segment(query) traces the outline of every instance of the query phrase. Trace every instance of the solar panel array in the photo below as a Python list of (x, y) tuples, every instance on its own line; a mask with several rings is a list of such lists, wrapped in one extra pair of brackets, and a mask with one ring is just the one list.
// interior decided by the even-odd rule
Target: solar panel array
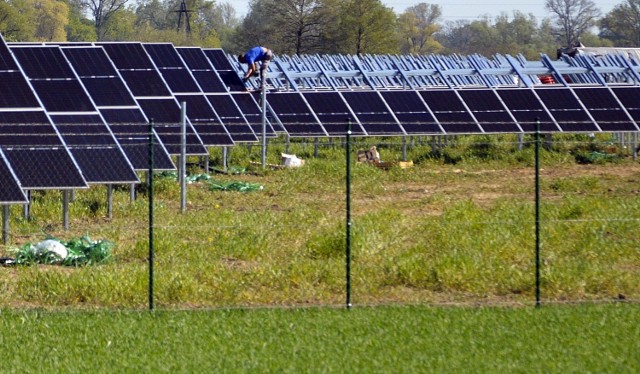
[(255, 78), (246, 85), (240, 78), (246, 69), (222, 49), (178, 47), (168, 43), (115, 42), (83, 43), (8, 44), (0, 41), (0, 79), (6, 90), (0, 90), (0, 177), (7, 181), (0, 186), (0, 202), (24, 202), (24, 189), (61, 188), (85, 188), (90, 183), (129, 183), (138, 181), (135, 171), (148, 169), (149, 122), (153, 122), (155, 166), (159, 169), (176, 169), (170, 156), (181, 153), (181, 104), (186, 102), (187, 155), (207, 155), (209, 146), (231, 146), (240, 142), (255, 142), (262, 136), (313, 137), (344, 137), (349, 122), (353, 136), (391, 136), (465, 134), (534, 133), (538, 123), (542, 132), (637, 132), (640, 113), (640, 67), (627, 56), (581, 56), (553, 61), (543, 54), (540, 61), (527, 61), (521, 56), (495, 56), (491, 59), (475, 56), (396, 56), (374, 55), (276, 56), (268, 69), (266, 103), (259, 92), (250, 90), (258, 85)]

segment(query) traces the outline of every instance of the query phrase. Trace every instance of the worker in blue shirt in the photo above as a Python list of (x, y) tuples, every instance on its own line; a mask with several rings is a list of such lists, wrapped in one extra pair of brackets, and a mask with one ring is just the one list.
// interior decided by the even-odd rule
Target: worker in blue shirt
[(248, 64), (248, 70), (243, 78), (243, 82), (246, 82), (252, 75), (257, 74), (258, 70), (258, 62), (262, 62), (259, 71), (260, 71), (261, 81), (261, 87), (263, 86), (266, 78), (266, 71), (269, 63), (273, 56), (272, 50), (261, 46), (257, 46), (250, 49), (244, 54), (238, 55), (238, 60), (240, 63), (244, 63)]

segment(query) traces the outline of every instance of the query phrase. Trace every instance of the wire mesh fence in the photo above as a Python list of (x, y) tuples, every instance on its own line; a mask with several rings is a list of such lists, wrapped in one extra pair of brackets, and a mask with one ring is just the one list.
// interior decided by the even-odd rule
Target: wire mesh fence
[[(69, 228), (62, 225), (62, 192), (53, 190), (31, 192), (28, 218), (22, 205), (9, 207), (10, 240), (0, 247), (3, 257), (13, 257), (19, 248), (53, 237), (66, 241), (81, 237), (113, 242), (112, 256), (103, 264), (64, 267), (56, 264), (6, 266), (1, 273), (5, 290), (0, 297), (2, 306), (20, 306), (92, 308), (149, 308), (151, 291), (155, 308), (173, 309), (264, 306), (344, 306), (347, 299), (356, 306), (395, 303), (420, 304), (534, 304), (536, 293), (535, 171), (532, 139), (507, 136), (436, 137), (417, 137), (401, 141), (384, 138), (355, 139), (351, 144), (350, 191), (347, 195), (345, 139), (269, 141), (267, 168), (250, 161), (260, 159), (260, 146), (240, 145), (228, 150), (226, 170), (222, 170), (223, 149), (211, 149), (210, 170), (203, 170), (201, 158), (188, 158), (186, 208), (182, 213), (177, 173), (156, 172), (153, 179), (153, 218), (150, 213), (148, 177), (141, 172), (141, 184), (113, 186), (112, 217), (108, 216), (107, 192), (103, 185), (75, 191), (69, 202)], [(592, 139), (587, 136), (555, 137), (551, 150), (543, 150), (540, 159), (540, 294), (542, 303), (624, 300), (640, 301), (640, 253), (636, 239), (640, 218), (639, 188), (640, 168), (626, 142), (614, 137)], [(356, 162), (355, 153), (376, 144), (381, 159), (393, 166), (385, 168)], [(306, 160), (302, 167), (290, 168), (282, 166), (280, 154), (286, 151)], [(413, 161), (412, 167), (400, 168), (397, 163), (404, 159)], [(346, 259), (348, 226), (350, 258)], [(154, 265), (152, 275), (149, 268), (151, 257)]]

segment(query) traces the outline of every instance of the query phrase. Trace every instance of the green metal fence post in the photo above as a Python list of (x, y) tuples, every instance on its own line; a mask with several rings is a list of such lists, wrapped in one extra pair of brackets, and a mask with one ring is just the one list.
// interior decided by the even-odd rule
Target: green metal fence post
[(154, 311), (154, 292), (153, 288), (154, 284), (154, 236), (153, 232), (154, 220), (153, 211), (154, 204), (153, 200), (154, 198), (153, 189), (154, 184), (153, 180), (154, 164), (154, 144), (153, 121), (152, 119), (149, 124), (149, 169), (148, 173), (149, 195), (149, 296), (149, 309)]
[(540, 137), (540, 119), (536, 117), (535, 147), (535, 280), (536, 283), (535, 288), (536, 308), (540, 306), (540, 180), (540, 168), (539, 159)]
[(346, 195), (346, 308), (351, 309), (351, 258), (350, 260), (351, 244), (350, 240), (351, 234), (351, 220), (350, 203), (351, 185), (350, 176), (351, 172), (350, 161), (350, 157), (351, 149), (350, 151), (351, 124), (351, 120), (349, 119), (347, 124), (346, 141)]

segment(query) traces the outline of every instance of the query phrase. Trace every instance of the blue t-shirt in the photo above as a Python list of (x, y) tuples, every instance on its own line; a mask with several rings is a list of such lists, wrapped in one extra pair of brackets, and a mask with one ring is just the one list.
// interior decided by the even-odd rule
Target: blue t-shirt
[(266, 54), (263, 49), (262, 47), (258, 46), (257, 47), (251, 48), (245, 55), (246, 62), (249, 64), (253, 64), (255, 62), (264, 60)]

